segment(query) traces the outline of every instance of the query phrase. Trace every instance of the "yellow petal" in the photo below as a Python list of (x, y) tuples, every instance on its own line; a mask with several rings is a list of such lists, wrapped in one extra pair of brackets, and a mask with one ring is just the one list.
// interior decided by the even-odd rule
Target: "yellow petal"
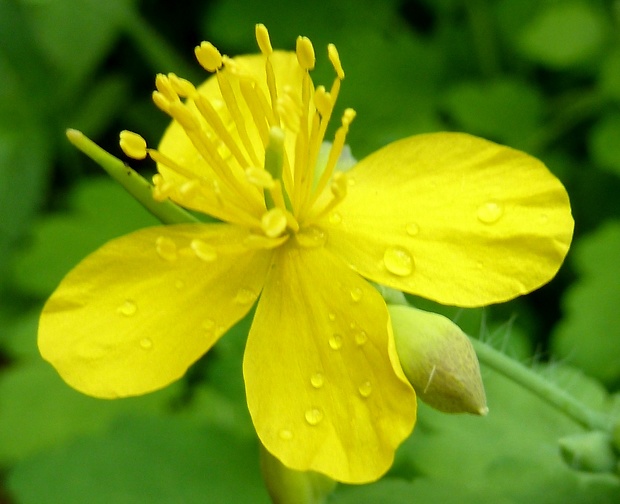
[(291, 469), (320, 472), (338, 481), (357, 483), (373, 481), (382, 476), (392, 463), (395, 449), (409, 434), (415, 421), (416, 409), (415, 394), (403, 374), (397, 358), (386, 306), (377, 291), (324, 248), (304, 249), (288, 243), (276, 251), (274, 263), (266, 282), (249, 336), (244, 359), (244, 372), (248, 404), (257, 432), (265, 448)]
[(554, 276), (566, 255), (572, 236), (573, 224), (568, 197), (564, 188), (540, 161), (521, 152), (465, 134), (455, 133), (438, 133), (415, 136), (395, 142), (363, 159), (348, 174), (350, 178), (348, 196), (322, 224), (329, 229), (328, 247), (343, 258), (361, 274), (379, 283), (450, 305), (476, 306), (505, 301), (538, 288)]
[(38, 340), (41, 353), (71, 386), (90, 395), (109, 398), (142, 394), (165, 386), (181, 377), (190, 365), (203, 355), (227, 329), (247, 313), (257, 298), (263, 283), (271, 255), (270, 251), (249, 251), (240, 244), (247, 231), (227, 225), (204, 225), (200, 224), (148, 228), (109, 242), (82, 262), (66, 276), (46, 304), (40, 320)]

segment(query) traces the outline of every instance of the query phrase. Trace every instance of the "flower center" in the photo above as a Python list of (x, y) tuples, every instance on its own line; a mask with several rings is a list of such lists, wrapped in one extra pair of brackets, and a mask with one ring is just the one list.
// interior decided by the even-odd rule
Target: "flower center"
[[(173, 146), (169, 149), (149, 149), (141, 136), (126, 131), (121, 133), (121, 147), (128, 156), (141, 159), (148, 155), (158, 163), (159, 172), (154, 178), (154, 198), (161, 199), (169, 198), (184, 206), (201, 211), (225, 221), (243, 225), (268, 238), (277, 238), (311, 227), (317, 219), (334, 208), (346, 196), (347, 182), (343, 173), (334, 171), (344, 145), (349, 126), (356, 113), (351, 109), (345, 110), (322, 172), (315, 177), (321, 145), (337, 99), (344, 74), (336, 48), (330, 43), (328, 54), (336, 75), (329, 92), (322, 86), (315, 87), (309, 75), (315, 64), (314, 48), (307, 37), (298, 37), (294, 59), (287, 53), (273, 51), (267, 29), (261, 24), (256, 26), (256, 39), (261, 52), (263, 70), (257, 74), (253, 57), (227, 58), (208, 42), (203, 42), (195, 51), (198, 63), (216, 77), (199, 88), (173, 74), (158, 75), (153, 99), (156, 105), (175, 120), (170, 129), (180, 127), (185, 134), (186, 150)], [(287, 83), (295, 82), (295, 86), (283, 85), (276, 76), (285, 74)], [(187, 150), (196, 151), (195, 159), (188, 159)], [(171, 155), (175, 148), (181, 153), (177, 156)]]

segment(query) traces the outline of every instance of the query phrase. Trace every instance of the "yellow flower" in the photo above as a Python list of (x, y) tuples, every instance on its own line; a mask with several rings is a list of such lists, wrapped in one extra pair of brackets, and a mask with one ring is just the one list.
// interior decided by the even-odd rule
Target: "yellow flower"
[(174, 119), (157, 150), (149, 149), (139, 135), (123, 132), (121, 144), (127, 154), (140, 159), (148, 154), (158, 163), (154, 195), (223, 221), (147, 228), (107, 243), (68, 274), (45, 305), (39, 328), (39, 349), (72, 387), (94, 396), (110, 398), (148, 393), (174, 382), (259, 300), (245, 351), (243, 367), (249, 411), (263, 446), (291, 469), (317, 471), (342, 482), (359, 483), (376, 480), (391, 466), (396, 447), (411, 433), (416, 417), (415, 393), (403, 375), (396, 352), (386, 304), (369, 280), (444, 303), (467, 307), (502, 302), (535, 289), (555, 275), (569, 247), (573, 226), (567, 194), (561, 184), (539, 161), (523, 153), (466, 134), (444, 133), (420, 135), (397, 141), (361, 160), (346, 174), (335, 170), (354, 111), (345, 109), (325, 166), (318, 168), (317, 159), (344, 75), (335, 46), (327, 48), (336, 76), (331, 88), (315, 87), (309, 75), (316, 61), (310, 40), (298, 37), (296, 52), (273, 51), (265, 27), (258, 24), (256, 34), (261, 54), (228, 59), (207, 42), (196, 48), (197, 59), (213, 76), (198, 88), (175, 75), (157, 76), (154, 103)]

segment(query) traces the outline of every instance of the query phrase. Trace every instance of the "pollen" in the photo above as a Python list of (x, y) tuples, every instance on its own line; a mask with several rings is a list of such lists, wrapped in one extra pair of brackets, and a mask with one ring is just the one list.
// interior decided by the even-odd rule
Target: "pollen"
[(315, 54), (313, 46), (310, 40), (306, 37), (301, 36), (297, 38), (296, 47), (296, 52), (298, 61), (301, 67), (305, 70), (313, 70), (315, 65)]
[(262, 24), (257, 24), (255, 30), (256, 39), (262, 54), (268, 56), (272, 54), (273, 50), (267, 28)]
[(123, 151), (128, 157), (139, 160), (144, 159), (147, 155), (147, 144), (143, 137), (136, 133), (125, 130), (120, 133), (120, 146)]
[(209, 42), (205, 41), (195, 48), (195, 54), (198, 61), (205, 70), (212, 73), (221, 68), (223, 64), (222, 56), (218, 49)]

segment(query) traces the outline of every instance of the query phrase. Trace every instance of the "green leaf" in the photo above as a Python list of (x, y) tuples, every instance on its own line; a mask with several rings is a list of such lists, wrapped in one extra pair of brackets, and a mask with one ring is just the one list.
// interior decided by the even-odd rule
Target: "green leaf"
[(607, 37), (608, 27), (603, 13), (593, 7), (591, 3), (575, 1), (554, 2), (544, 6), (523, 30), (520, 37), (520, 49), (524, 55), (533, 61), (554, 68), (560, 69), (574, 66), (587, 62), (598, 55)]
[[(487, 418), (442, 414), (420, 403), (418, 423), (411, 437), (398, 453), (398, 466), (413, 465), (430, 488), (434, 485), (438, 496), (444, 488), (465, 489), (474, 494), (485, 496), (482, 501), (531, 504), (588, 504), (592, 502), (612, 504), (620, 499), (620, 483), (614, 475), (590, 475), (572, 470), (560, 459), (557, 438), (581, 431), (576, 425), (544, 402), (509, 380), (483, 367), (483, 374), (490, 412)], [(586, 378), (575, 373), (568, 391), (585, 389), (591, 386), (580, 384)], [(444, 502), (438, 498), (429, 502)], [(464, 502), (478, 502), (467, 498)]]
[(589, 145), (593, 160), (601, 167), (620, 176), (620, 112), (610, 112), (599, 120), (594, 126), (590, 132), (589, 139)]
[(158, 224), (157, 220), (149, 214), (120, 187), (114, 182), (104, 178), (100, 178), (80, 183), (71, 195), (69, 204), (72, 211), (66, 214), (56, 214), (43, 218), (32, 228), (32, 242), (16, 260), (15, 267), (16, 284), (22, 290), (42, 298), (46, 297), (50, 294), (66, 273), (82, 259), (109, 240), (140, 228)]
[(0, 374), (0, 410), (2, 414), (0, 425), (0, 461), (4, 463), (20, 459), (39, 451), (93, 432), (101, 432), (120, 416), (141, 415), (163, 411), (179, 392), (179, 386), (172, 386), (158, 392), (137, 398), (108, 401), (88, 397), (72, 389), (62, 381), (50, 365), (41, 360), (19, 363)]
[(466, 131), (500, 141), (516, 147), (527, 148), (527, 138), (539, 124), (542, 116), (542, 100), (536, 89), (519, 80), (507, 78), (478, 82), (463, 82), (455, 85), (447, 93), (445, 102), (448, 113), (456, 120), (460, 128)]
[(620, 312), (617, 307), (620, 296), (620, 261), (620, 222), (609, 222), (574, 245), (572, 252), (572, 259), (579, 274), (579, 278), (567, 291), (562, 301), (565, 317), (560, 323), (553, 335), (552, 344), (555, 355), (581, 368), (588, 374), (609, 384), (616, 383), (620, 378)]
[(213, 428), (200, 428), (190, 423), (174, 419), (145, 417), (128, 419), (119, 423), (107, 433), (85, 438), (31, 458), (17, 465), (9, 474), (7, 485), (20, 504), (111, 504), (168, 504), (172, 503), (195, 504), (234, 504), (243, 503), (266, 504), (270, 502), (260, 478), (256, 442), (241, 441), (226, 432)]

